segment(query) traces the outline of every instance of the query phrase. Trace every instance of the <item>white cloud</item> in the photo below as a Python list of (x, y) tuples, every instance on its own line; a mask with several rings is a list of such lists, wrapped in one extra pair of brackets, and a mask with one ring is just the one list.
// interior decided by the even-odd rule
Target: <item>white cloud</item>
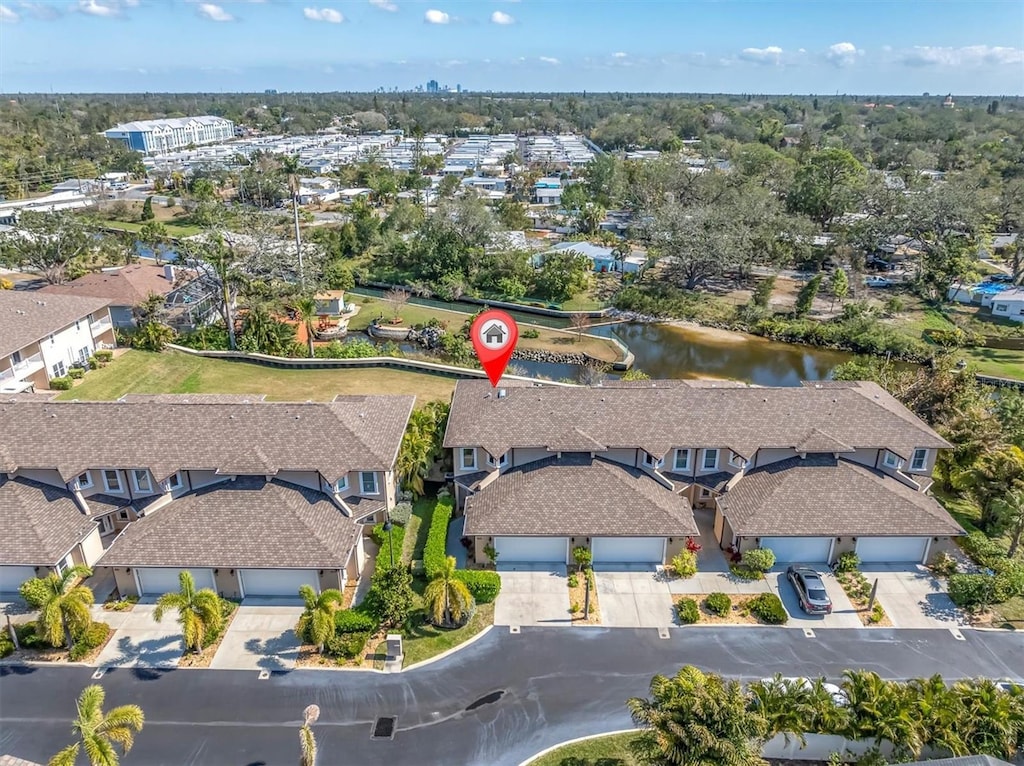
[(980, 45), (955, 48), (951, 47), (917, 46), (901, 53), (900, 58), (902, 63), (912, 66), (974, 67), (980, 66), (1021, 65), (1024, 61), (1024, 49), (1020, 48)]
[(616, 52), (612, 54), (612, 56), (617, 59), (626, 58), (628, 54), (624, 52)]
[(34, 17), (43, 20), (53, 20), (61, 16), (61, 10), (53, 6), (39, 2), (27, 2), (23, 0), (18, 5), (21, 10), (31, 14)]
[(369, 0), (370, 4), (382, 10), (390, 12), (394, 12), (398, 11), (398, 6), (389, 0)]
[(303, 9), (303, 16), (309, 20), (338, 24), (342, 23), (344, 19), (343, 15), (335, 9), (327, 8), (318, 9), (309, 7)]
[(496, 10), (491, 15), (491, 22), (500, 25), (510, 25), (515, 23), (515, 19), (509, 14)]
[(139, 4), (139, 0), (123, 0), (124, 5), (128, 7), (137, 7)]
[(449, 14), (439, 10), (434, 9), (430, 9), (425, 12), (424, 17), (426, 23), (443, 25), (450, 23), (450, 18)]
[(778, 64), (783, 51), (779, 46), (769, 46), (765, 48), (744, 48), (739, 55), (741, 58), (752, 62), (764, 64)]
[(197, 9), (199, 15), (209, 20), (219, 22), (229, 22), (234, 20), (234, 17), (220, 6), (210, 3), (201, 3)]
[(109, 17), (116, 16), (119, 12), (118, 8), (111, 5), (105, 5), (100, 3), (95, 0), (79, 0), (77, 8), (80, 12), (97, 17)]
[(559, 59), (552, 57), (542, 56), (538, 58), (541, 62), (553, 65), (558, 65), (561, 63)]
[(847, 42), (840, 42), (834, 44), (829, 47), (825, 55), (828, 60), (837, 66), (846, 66), (853, 63), (863, 52), (857, 49), (853, 43)]
[(20, 17), (18, 13), (4, 5), (0, 4), (0, 21), (10, 23), (14, 23), (18, 22)]

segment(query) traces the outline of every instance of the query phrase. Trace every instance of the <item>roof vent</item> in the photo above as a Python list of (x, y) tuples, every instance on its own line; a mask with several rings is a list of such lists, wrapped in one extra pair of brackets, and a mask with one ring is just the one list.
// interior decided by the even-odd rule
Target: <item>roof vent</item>
[(764, 403), (768, 403), (769, 400), (766, 396), (763, 400)]

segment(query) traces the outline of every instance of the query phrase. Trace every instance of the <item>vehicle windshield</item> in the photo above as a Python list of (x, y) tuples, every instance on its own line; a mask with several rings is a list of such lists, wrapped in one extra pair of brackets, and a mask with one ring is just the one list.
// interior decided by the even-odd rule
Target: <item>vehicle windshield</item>
[(817, 601), (824, 601), (828, 599), (827, 594), (823, 587), (819, 585), (815, 586), (808, 584), (807, 591), (808, 598)]

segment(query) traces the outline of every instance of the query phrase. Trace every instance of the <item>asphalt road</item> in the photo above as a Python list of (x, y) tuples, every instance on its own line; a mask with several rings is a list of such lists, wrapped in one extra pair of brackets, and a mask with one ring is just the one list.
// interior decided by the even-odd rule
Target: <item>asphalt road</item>
[[(323, 712), (315, 727), (322, 766), (386, 763), (391, 766), (515, 765), (543, 748), (571, 738), (630, 726), (624, 700), (645, 693), (653, 673), (670, 673), (687, 663), (747, 681), (774, 674), (838, 677), (848, 667), (872, 669), (889, 678), (901, 679), (938, 673), (949, 679), (977, 676), (1023, 680), (1024, 672), (1024, 635), (964, 630), (964, 642), (943, 630), (828, 630), (811, 639), (794, 629), (707, 628), (675, 629), (666, 641), (656, 631), (590, 628), (524, 628), (518, 636), (496, 628), (476, 643), (439, 662), (411, 672), (391, 675), (370, 672), (290, 671), (260, 681), (256, 672), (193, 670), (162, 671), (115, 669), (102, 677), (108, 706), (132, 702), (142, 705), (147, 721), (125, 766), (292, 766), (298, 759), (297, 729), (304, 706), (316, 702)], [(0, 666), (0, 751), (43, 762), (71, 740), (70, 723), (77, 693), (91, 681), (92, 669), (77, 667), (53, 668)], [(392, 740), (371, 740), (371, 726), (377, 716), (397, 716), (397, 732)], [(468, 712), (473, 702), (497, 690), (505, 694)]]

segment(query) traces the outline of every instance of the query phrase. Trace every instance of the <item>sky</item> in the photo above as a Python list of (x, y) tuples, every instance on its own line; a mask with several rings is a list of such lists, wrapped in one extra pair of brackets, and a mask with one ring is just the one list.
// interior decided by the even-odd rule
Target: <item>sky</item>
[(328, 91), (409, 90), (430, 80), (471, 91), (644, 91), (749, 93), (1018, 95), (1024, 93), (1024, 0), (311, 0), (0, 0), (0, 92), (141, 92)]

